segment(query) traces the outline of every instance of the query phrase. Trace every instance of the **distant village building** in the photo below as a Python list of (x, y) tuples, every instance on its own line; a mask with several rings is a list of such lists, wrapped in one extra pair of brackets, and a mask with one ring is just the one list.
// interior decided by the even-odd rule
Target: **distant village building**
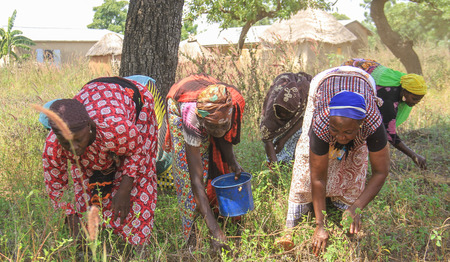
[(21, 30), (25, 36), (33, 40), (36, 45), (32, 46), (30, 51), (22, 50), (20, 54), (31, 54), (33, 59), (38, 62), (43, 62), (45, 61), (55, 63), (55, 64), (66, 63), (81, 59), (86, 59), (85, 55), (87, 51), (105, 35), (113, 32), (103, 29), (88, 29), (60, 28), (43, 28), (21, 27), (14, 27), (14, 29)]
[[(217, 53), (218, 54), (231, 55), (232, 52), (236, 53), (238, 48), (238, 43), (242, 28), (241, 27), (237, 27), (222, 29), (217, 26), (213, 26), (204, 32), (199, 33), (195, 37), (197, 41), (200, 45), (208, 50), (213, 54)], [(249, 50), (255, 53), (257, 57), (262, 57), (262, 45), (260, 37), (266, 29), (270, 27), (270, 25), (264, 25), (262, 26), (252, 26), (249, 30), (246, 36), (243, 48), (241, 52), (240, 61), (243, 62), (249, 62), (250, 60)]]
[(300, 11), (289, 19), (276, 22), (265, 31), (262, 37), (266, 43), (266, 48), (275, 49), (287, 42), (293, 51), (298, 62), (302, 68), (309, 69), (308, 72), (315, 73), (314, 69), (323, 65), (329, 63), (329, 56), (338, 55), (348, 58), (352, 56), (352, 43), (358, 39), (351, 31), (346, 28), (333, 16), (325, 11), (314, 9), (308, 9)]
[[(339, 21), (332, 15), (322, 10), (312, 9), (307, 9), (300, 11), (289, 19), (276, 22), (271, 25), (257, 26), (252, 26), (247, 34), (242, 52), (242, 57), (248, 57), (249, 48), (255, 50), (257, 55), (264, 61), (272, 59), (284, 48), (288, 51), (302, 68), (312, 70), (330, 62), (330, 59), (346, 59), (357, 55), (360, 50), (368, 46), (368, 37), (373, 33), (357, 21), (348, 20), (344, 21)], [(179, 61), (185, 59), (181, 53), (188, 53), (195, 57), (207, 54), (206, 49), (213, 53), (227, 54), (236, 49), (241, 31), (241, 27), (222, 29), (217, 26), (212, 26), (205, 31), (198, 34), (190, 40), (185, 40), (180, 43)]]
[(117, 74), (120, 67), (121, 55), (122, 54), (123, 38), (122, 36), (116, 33), (109, 33), (104, 35), (101, 39), (90, 48), (86, 54), (89, 59), (89, 67), (93, 70), (100, 73), (105, 73), (110, 75)]
[[(237, 48), (238, 43), (242, 28), (241, 27), (237, 27), (222, 29), (217, 26), (209, 28), (207, 31), (199, 33), (195, 36), (199, 44), (204, 47), (210, 49), (218, 49), (222, 53), (226, 53), (230, 51), (233, 47)], [(258, 47), (261, 43), (260, 37), (265, 30), (271, 26), (269, 25), (264, 25), (262, 26), (252, 26), (248, 32), (245, 39), (245, 43), (242, 49), (253, 49)]]
[(361, 49), (369, 47), (368, 46), (368, 42), (369, 36), (372, 36), (373, 34), (368, 28), (362, 25), (359, 21), (355, 20), (339, 20), (339, 22), (343, 25), (357, 37), (357, 40), (353, 41), (352, 44), (352, 49), (353, 55), (357, 55), (361, 50)]
[(178, 59), (180, 63), (188, 62), (188, 61), (200, 59), (210, 59), (212, 56), (211, 52), (206, 48), (201, 45), (197, 40), (196, 36), (191, 35), (189, 38), (180, 42), (178, 53)]

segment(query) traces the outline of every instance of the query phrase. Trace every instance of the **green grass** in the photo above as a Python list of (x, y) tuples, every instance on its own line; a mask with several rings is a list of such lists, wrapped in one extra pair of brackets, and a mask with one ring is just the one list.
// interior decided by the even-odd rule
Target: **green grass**
[[(262, 100), (273, 78), (281, 72), (302, 70), (287, 54), (279, 54), (262, 62), (255, 56), (250, 56), (247, 61), (236, 62), (232, 57), (217, 56), (215, 62), (202, 61), (181, 65), (178, 69), (177, 79), (194, 72), (203, 71), (235, 85), (241, 89), (247, 103), (240, 143), (234, 148), (238, 159), (245, 170), (253, 175), (252, 181), (255, 210), (244, 216), (238, 225), (227, 219), (221, 223), (229, 239), (232, 250), (218, 255), (211, 253), (207, 227), (202, 219), (197, 220), (197, 243), (190, 247), (184, 243), (175, 195), (168, 192), (159, 195), (151, 244), (143, 251), (126, 245), (121, 239), (106, 230), (102, 230), (96, 242), (96, 252), (77, 249), (64, 224), (64, 215), (52, 208), (43, 183), (41, 153), (47, 133), (37, 120), (38, 114), (29, 107), (31, 103), (42, 104), (57, 97), (71, 97), (89, 80), (98, 76), (88, 70), (87, 64), (81, 61), (58, 69), (44, 65), (24, 64), (14, 67), (0, 68), (0, 202), (0, 261), (102, 261), (105, 254), (107, 261), (318, 261), (310, 251), (309, 242), (314, 230), (314, 219), (308, 218), (295, 229), (294, 241), (297, 247), (291, 252), (284, 252), (274, 247), (274, 240), (283, 233), (291, 175), (289, 167), (280, 167), (271, 171), (266, 168), (263, 145), (259, 138), (258, 123)], [(363, 230), (355, 237), (349, 237), (339, 223), (329, 223), (331, 235), (328, 251), (322, 255), (322, 260), (333, 261), (446, 261), (450, 258), (449, 156), (450, 124), (448, 85), (450, 72), (449, 51), (424, 45), (417, 48), (422, 64), (425, 78), (430, 87), (430, 91), (419, 105), (414, 108), (410, 117), (400, 128), (399, 132), (406, 144), (427, 158), (428, 170), (420, 171), (411, 160), (391, 147), (391, 173), (379, 195), (363, 211)], [(404, 70), (399, 62), (388, 52), (381, 47), (376, 50), (368, 50), (359, 57), (375, 58), (382, 63), (398, 70)], [(327, 64), (334, 66), (340, 65), (339, 56), (331, 56)]]

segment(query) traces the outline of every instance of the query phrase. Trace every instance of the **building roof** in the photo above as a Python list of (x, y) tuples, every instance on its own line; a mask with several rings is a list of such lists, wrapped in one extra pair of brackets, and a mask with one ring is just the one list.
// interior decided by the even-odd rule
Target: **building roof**
[(181, 61), (185, 61), (191, 59), (196, 59), (200, 57), (208, 58), (212, 57), (210, 51), (206, 48), (200, 45), (196, 39), (190, 38), (180, 42), (178, 51), (180, 55), (179, 58)]
[(356, 36), (346, 28), (332, 15), (322, 10), (314, 9), (307, 9), (305, 10), (301, 10), (289, 19), (276, 22), (265, 31), (262, 37), (265, 40), (269, 42), (285, 41), (290, 42), (301, 42), (309, 40), (333, 44), (339, 44), (352, 41), (357, 40)]
[[(239, 38), (242, 28), (238, 27), (222, 29), (217, 26), (215, 27), (210, 27), (206, 31), (196, 35), (195, 37), (198, 43), (202, 46), (216, 46), (223, 45), (238, 44)], [(260, 37), (265, 30), (271, 26), (269, 25), (264, 25), (262, 26), (252, 26), (248, 32), (246, 38), (245, 43), (260, 43)]]
[(356, 20), (338, 20), (338, 22), (339, 22), (346, 27), (350, 25), (355, 24), (359, 26), (362, 29), (369, 35), (373, 35), (373, 32), (366, 27), (358, 21)]
[(118, 55), (122, 54), (123, 38), (122, 36), (116, 33), (107, 33), (96, 43), (90, 48), (86, 54), (86, 56), (97, 56), (114, 55)]
[(25, 36), (36, 42), (58, 42), (62, 41), (75, 42), (96, 42), (100, 40), (105, 34), (114, 32), (104, 29), (92, 29), (84, 28), (86, 29), (74, 28), (49, 28), (41, 27), (37, 28), (29, 27), (13, 27), (13, 30), (19, 30), (23, 32), (23, 36)]

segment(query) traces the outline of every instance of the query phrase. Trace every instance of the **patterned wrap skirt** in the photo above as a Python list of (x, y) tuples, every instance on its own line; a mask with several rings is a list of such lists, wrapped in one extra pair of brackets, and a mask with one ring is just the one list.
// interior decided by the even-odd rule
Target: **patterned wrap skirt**
[[(178, 202), (178, 206), (182, 219), (182, 228), (185, 240), (188, 240), (196, 214), (197, 216), (195, 199), (191, 187), (191, 183), (186, 154), (186, 145), (182, 129), (182, 117), (178, 108), (177, 104), (174, 100), (169, 98), (167, 101), (168, 107), (168, 111), (169, 131), (171, 135), (172, 143), (173, 147), (171, 151), (172, 153), (172, 174)], [(210, 144), (209, 137), (205, 137), (200, 146), (201, 159), (203, 164), (203, 176), (204, 182), (206, 182), (208, 173), (209, 163), (209, 148)]]

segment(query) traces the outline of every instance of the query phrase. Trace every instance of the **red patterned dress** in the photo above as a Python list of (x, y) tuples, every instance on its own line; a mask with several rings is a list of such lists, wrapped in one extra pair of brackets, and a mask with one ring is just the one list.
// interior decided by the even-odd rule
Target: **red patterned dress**
[[(47, 191), (55, 208), (64, 209), (67, 215), (76, 214), (80, 217), (86, 211), (92, 195), (88, 187), (90, 178), (94, 172), (107, 170), (115, 166), (115, 173), (110, 196), (102, 200), (103, 226), (113, 229), (114, 233), (119, 234), (130, 243), (135, 245), (147, 243), (150, 239), (157, 196), (157, 189), (155, 165), (157, 148), (157, 123), (154, 111), (154, 102), (151, 93), (138, 83), (133, 81), (138, 88), (144, 102), (138, 118), (136, 121), (136, 106), (132, 99), (132, 94), (118, 84), (111, 84), (96, 82), (85, 85), (82, 89), (74, 98), (83, 103), (92, 120), (97, 124), (96, 140), (88, 147), (83, 155), (78, 157), (63, 149), (52, 130), (48, 135), (44, 148), (43, 156), (44, 176)], [(119, 219), (112, 219), (113, 214), (111, 210), (112, 197), (116, 194), (124, 175), (134, 178), (134, 185), (131, 192), (131, 209), (122, 226)], [(75, 198), (73, 202), (66, 202), (62, 199), (64, 190), (68, 189), (69, 175), (72, 175)]]

